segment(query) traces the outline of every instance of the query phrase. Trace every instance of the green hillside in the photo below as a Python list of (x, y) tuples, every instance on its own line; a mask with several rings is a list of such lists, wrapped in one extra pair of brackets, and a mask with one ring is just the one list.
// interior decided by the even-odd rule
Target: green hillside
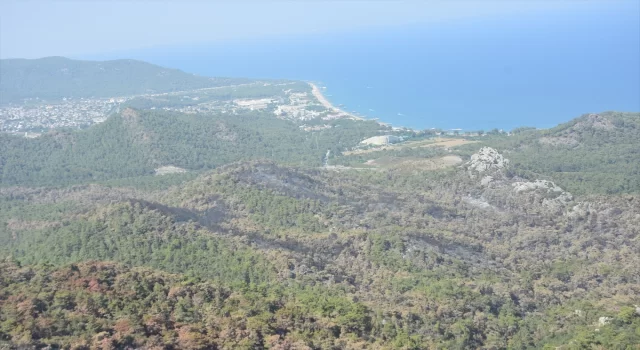
[(31, 139), (0, 133), (0, 182), (3, 186), (20, 185), (56, 185), (134, 177), (154, 174), (154, 169), (164, 166), (176, 166), (191, 171), (205, 170), (240, 160), (261, 159), (272, 159), (291, 164), (322, 165), (327, 149), (337, 154), (344, 149), (356, 145), (360, 140), (378, 133), (383, 127), (372, 121), (339, 120), (330, 122), (335, 128), (313, 132), (302, 131), (297, 123), (274, 118), (264, 112), (248, 112), (241, 115), (216, 114), (212, 115), (192, 114), (155, 110), (143, 110), (125, 109), (120, 114), (110, 117), (106, 122), (83, 131), (52, 131), (40, 137)]
[[(605, 194), (640, 193), (640, 113), (605, 112), (605, 113), (585, 115), (553, 128), (544, 130), (524, 130), (509, 136), (494, 136), (486, 140), (481, 139), (483, 144), (508, 151), (508, 157), (514, 162), (520, 175), (529, 176), (543, 176), (557, 182), (567, 189), (577, 194), (587, 194), (594, 193)], [(467, 154), (474, 151), (474, 147), (466, 146)]]
[(269, 161), (232, 164), (166, 189), (142, 191), (129, 187), (78, 186), (53, 189), (6, 188), (0, 191), (0, 256), (5, 262), (0, 270), (0, 338), (15, 345), (92, 346), (101, 343), (116, 347), (211, 348), (396, 349), (467, 348), (521, 349), (550, 347), (624, 349), (638, 343), (640, 281), (637, 232), (640, 200), (633, 196), (565, 200), (564, 195), (541, 189), (515, 193), (512, 185), (524, 180), (499, 167), (490, 171), (495, 181), (487, 188), (468, 166), (427, 173), (336, 171), (278, 165)]
[(25, 99), (58, 100), (64, 98), (112, 97), (189, 90), (249, 82), (245, 79), (215, 78), (199, 77), (179, 70), (166, 68), (140, 61), (133, 60), (89, 61), (74, 60), (62, 57), (47, 57), (39, 59), (0, 59), (0, 104), (13, 103), (20, 103)]

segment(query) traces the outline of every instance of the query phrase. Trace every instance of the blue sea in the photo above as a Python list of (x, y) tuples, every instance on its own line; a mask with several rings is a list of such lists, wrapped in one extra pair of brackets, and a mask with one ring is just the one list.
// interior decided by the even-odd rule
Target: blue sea
[(335, 104), (343, 104), (345, 109), (398, 126), (471, 130), (499, 128), (507, 130), (520, 126), (551, 127), (586, 113), (614, 110), (640, 112), (640, 5), (631, 2), (617, 3), (613, 0), (611, 6), (594, 6), (552, 13), (521, 14), (508, 18), (483, 18), (397, 27), (375, 28), (348, 32), (156, 48), (82, 57), (91, 59), (133, 58), (206, 76), (301, 79), (317, 82), (326, 87), (325, 94)]

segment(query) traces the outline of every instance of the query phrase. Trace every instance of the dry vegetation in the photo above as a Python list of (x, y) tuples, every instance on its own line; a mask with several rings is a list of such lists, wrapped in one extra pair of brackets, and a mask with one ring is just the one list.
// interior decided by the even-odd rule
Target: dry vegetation
[[(529, 130), (509, 136), (493, 134), (482, 139), (490, 148), (461, 138), (416, 141), (330, 159), (330, 167), (319, 167), (329, 147), (354, 143), (366, 136), (356, 128), (339, 127), (317, 133), (317, 139), (289, 124), (278, 124), (290, 133), (267, 128), (284, 121), (256, 116), (253, 130), (230, 118), (221, 124), (170, 113), (161, 118), (141, 112), (135, 119), (148, 132), (153, 149), (123, 137), (132, 148), (106, 148), (117, 152), (111, 165), (123, 179), (111, 178), (102, 185), (79, 185), (68, 187), (0, 187), (0, 346), (68, 348), (321, 349), (632, 349), (640, 343), (640, 240), (640, 199), (637, 194), (638, 115), (624, 114), (589, 115), (550, 131)], [(84, 175), (104, 153), (91, 142), (108, 136), (84, 140), (65, 133), (85, 152), (41, 156), (68, 162), (59, 174)], [(5, 177), (18, 184), (39, 169), (27, 167), (22, 156), (51, 149), (46, 142), (26, 153), (27, 144), (8, 138)], [(138, 154), (164, 160), (152, 168), (147, 177), (126, 177)], [(177, 164), (187, 168), (216, 170), (151, 176), (159, 164)], [(137, 135), (135, 128), (125, 122), (105, 135)], [(73, 149), (65, 138), (44, 138), (62, 150)], [(290, 165), (261, 160), (247, 161), (247, 155), (285, 159)], [(257, 148), (238, 149), (237, 140), (256, 139)], [(372, 168), (377, 171), (354, 171), (349, 165)], [(121, 155), (129, 156), (130, 163), (117, 163)], [(567, 174), (579, 174), (580, 180), (568, 181)], [(367, 135), (379, 134), (374, 124)]]
[[(267, 161), (229, 165), (184, 184), (141, 199), (128, 189), (130, 199), (96, 205), (88, 209), (72, 208), (55, 216), (62, 225), (42, 225), (46, 221), (23, 216), (29, 209), (11, 213), (11, 226), (2, 236), (2, 253), (23, 264), (49, 262), (60, 265), (87, 260), (114, 260), (131, 266), (143, 266), (203, 278), (178, 286), (181, 277), (168, 277), (156, 272), (136, 272), (108, 265), (63, 268), (56, 273), (71, 277), (72, 286), (33, 277), (27, 285), (13, 266), (7, 267), (5, 296), (10, 296), (5, 305), (24, 305), (3, 308), (1, 335), (17, 344), (95, 344), (96, 338), (115, 347), (188, 346), (231, 348), (273, 347), (390, 349), (395, 348), (522, 348), (550, 344), (629, 344), (639, 317), (628, 313), (640, 296), (640, 277), (637, 241), (640, 201), (636, 196), (577, 198), (553, 201), (565, 195), (533, 186), (531, 191), (514, 191), (528, 181), (511, 175), (506, 164), (475, 174), (476, 165), (431, 172), (404, 172), (400, 167), (381, 172), (333, 171), (285, 167)], [(85, 294), (114, 300), (86, 321), (100, 324), (99, 331), (84, 330), (68, 335), (59, 328), (36, 326), (49, 321), (60, 303), (53, 288), (61, 288), (73, 295), (63, 312), (70, 320), (89, 306)], [(88, 187), (68, 192), (5, 190), (3, 199), (29, 193), (10, 205), (30, 208), (40, 197), (95, 198), (101, 187)], [(139, 295), (151, 297), (153, 314), (127, 294), (125, 286), (140, 286)], [(124, 282), (142, 273), (136, 282), (112, 284), (95, 269)], [(206, 288), (220, 289), (221, 298), (207, 296)], [(599, 317), (611, 317), (611, 325), (598, 325)], [(15, 290), (34, 290), (32, 294), (15, 294)], [(50, 291), (37, 297), (36, 289)]]
[(452, 139), (448, 138), (436, 138), (417, 141), (410, 141), (401, 143), (370, 148), (342, 152), (345, 156), (369, 153), (384, 150), (399, 150), (405, 148), (428, 147), (442, 147), (449, 148), (478, 142), (476, 141), (456, 138)]

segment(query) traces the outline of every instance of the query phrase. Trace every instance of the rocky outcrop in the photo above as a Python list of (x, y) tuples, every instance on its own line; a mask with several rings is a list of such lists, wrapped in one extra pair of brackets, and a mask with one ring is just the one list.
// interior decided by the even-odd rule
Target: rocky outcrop
[(492, 181), (493, 183), (494, 177), (490, 175), (487, 175), (482, 178), (480, 182), (481, 186), (488, 186)]
[(516, 194), (534, 197), (534, 202), (538, 202), (544, 207), (553, 211), (559, 211), (564, 209), (569, 203), (573, 201), (573, 197), (572, 194), (564, 190), (551, 181), (543, 180), (536, 180), (532, 182), (515, 182), (512, 184), (513, 190)]
[(469, 171), (473, 173), (473, 172), (482, 173), (492, 171), (497, 171), (501, 170), (505, 168), (509, 165), (509, 160), (503, 157), (504, 156), (494, 149), (489, 147), (483, 147), (476, 153), (472, 155), (470, 161), (466, 164)]
[(599, 325), (602, 326), (608, 325), (613, 319), (612, 317), (608, 317), (602, 316), (603, 317), (599, 317), (598, 322)]
[(512, 184), (516, 193), (536, 191), (540, 191), (553, 194), (559, 194), (565, 191), (561, 188), (551, 181), (543, 180), (536, 180), (533, 182), (516, 182)]
[(604, 116), (596, 114), (591, 114), (579, 119), (577, 123), (572, 128), (579, 129), (583, 129), (590, 128), (597, 129), (612, 130), (616, 128), (610, 119)]
[(483, 147), (476, 153), (472, 155), (470, 159), (463, 167), (467, 169), (469, 176), (474, 179), (480, 178), (480, 185), (483, 187), (489, 187), (498, 186), (503, 183), (505, 176), (504, 169), (508, 167), (510, 161), (494, 149), (489, 147)]
[[(473, 206), (481, 208), (491, 207), (499, 210), (533, 212), (540, 214), (559, 215), (580, 215), (581, 210), (572, 211), (570, 207), (578, 205), (574, 201), (573, 195), (551, 181), (538, 179), (531, 181), (516, 177), (511, 177), (505, 170), (509, 167), (510, 161), (494, 149), (489, 147), (484, 147), (472, 155), (470, 160), (463, 166), (476, 184), (476, 191), (473, 197), (469, 196), (464, 201)], [(484, 205), (479, 202), (477, 198), (483, 198)]]

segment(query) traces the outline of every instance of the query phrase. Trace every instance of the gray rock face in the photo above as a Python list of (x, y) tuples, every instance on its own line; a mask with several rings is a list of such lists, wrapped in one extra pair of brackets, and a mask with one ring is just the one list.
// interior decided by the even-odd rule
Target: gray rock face
[(512, 184), (516, 193), (535, 191), (540, 191), (553, 194), (560, 194), (564, 192), (564, 190), (551, 181), (543, 180), (536, 180), (533, 182), (516, 182)]
[(489, 175), (483, 177), (480, 182), (482, 186), (488, 186), (494, 179), (494, 177)]
[(571, 193), (565, 191), (554, 183), (546, 180), (536, 180), (532, 182), (516, 182), (512, 184), (514, 192), (517, 194), (526, 194), (535, 196), (540, 198), (543, 206), (554, 210), (558, 210), (563, 208), (573, 200), (573, 197)]
[[(491, 147), (483, 147), (463, 166), (470, 177), (477, 181), (476, 189), (481, 195), (474, 198), (469, 196), (463, 200), (473, 206), (481, 208), (492, 208), (497, 210), (522, 211), (530, 212), (532, 210), (540, 214), (581, 216), (585, 211), (582, 207), (571, 210), (572, 206), (577, 208), (573, 195), (551, 181), (543, 180), (525, 181), (520, 178), (509, 177), (505, 170), (509, 167), (510, 161)], [(498, 197), (502, 201), (495, 202)], [(481, 202), (478, 198), (485, 198)]]
[(616, 128), (609, 118), (595, 114), (590, 114), (584, 118), (581, 118), (573, 127), (577, 129), (592, 128), (597, 129), (612, 130)]
[(609, 324), (613, 319), (612, 317), (606, 317), (604, 316), (599, 318), (598, 323), (601, 327), (602, 326)]
[(495, 149), (488, 147), (483, 147), (476, 153), (472, 155), (470, 160), (467, 164), (467, 167), (470, 172), (476, 171), (475, 172), (481, 173), (494, 170), (501, 170), (505, 168), (509, 165), (509, 160), (505, 158), (499, 153)]

